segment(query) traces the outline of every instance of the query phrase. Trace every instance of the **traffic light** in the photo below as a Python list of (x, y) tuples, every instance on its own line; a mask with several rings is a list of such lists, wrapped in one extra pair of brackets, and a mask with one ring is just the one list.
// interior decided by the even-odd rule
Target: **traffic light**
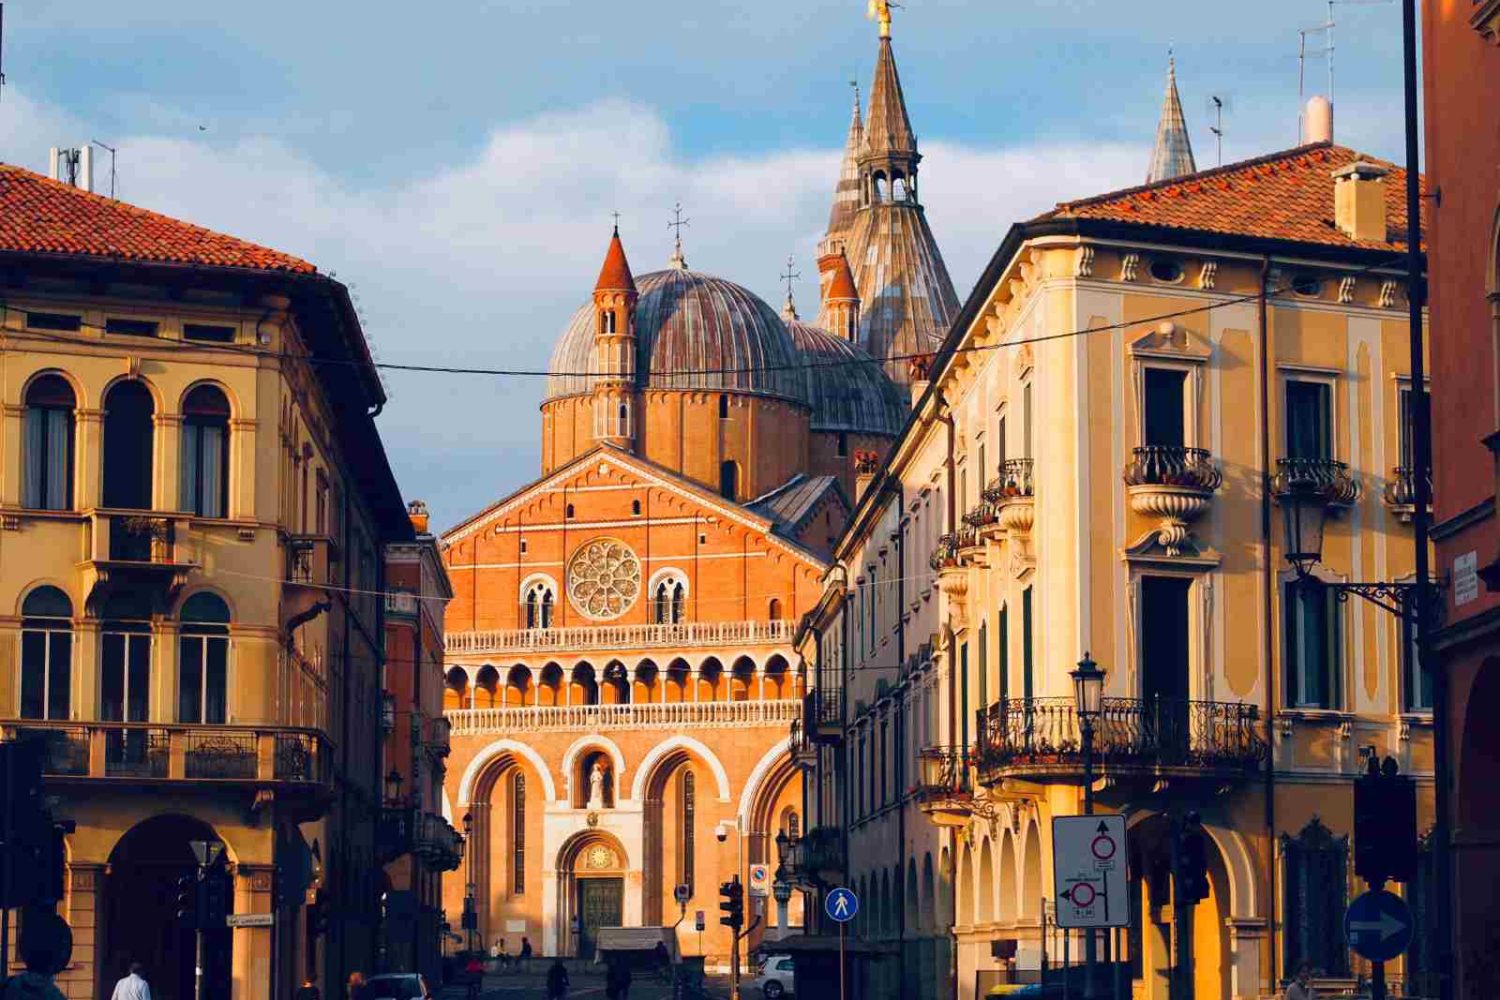
[(43, 805), (42, 784), (43, 743), (37, 738), (0, 744), (0, 793), (10, 801), (10, 838), (0, 843), (0, 864), (4, 869), (2, 906), (9, 908), (27, 905), (39, 901), (45, 872), (43, 854), (53, 821)]
[(176, 921), (185, 928), (195, 929), (199, 926), (200, 884), (198, 876), (195, 872), (179, 877), (176, 881)]
[(1388, 880), (1410, 882), (1415, 875), (1417, 851), (1415, 782), (1411, 778), (1400, 776), (1398, 764), (1389, 756), (1382, 762), (1372, 754), (1369, 760), (1367, 773), (1355, 782), (1354, 799), (1354, 856), (1356, 874), (1372, 885), (1379, 885)]
[(719, 890), (721, 898), (719, 906), (721, 912), (720, 923), (737, 931), (743, 926), (743, 888), (737, 876), (730, 881), (722, 883)]
[(1206, 838), (1199, 814), (1195, 812), (1187, 812), (1179, 826), (1177, 840), (1177, 899), (1184, 903), (1194, 904), (1206, 898), (1209, 893)]
[(207, 869), (203, 874), (201, 897), (201, 928), (206, 930), (223, 928), (226, 924), (229, 899), (229, 878), (227, 873), (221, 866)]

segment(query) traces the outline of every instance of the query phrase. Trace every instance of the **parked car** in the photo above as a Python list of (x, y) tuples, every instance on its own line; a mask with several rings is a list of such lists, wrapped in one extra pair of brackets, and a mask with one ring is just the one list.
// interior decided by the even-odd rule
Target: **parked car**
[(776, 1000), (793, 995), (794, 982), (793, 973), (793, 959), (789, 956), (771, 956), (763, 963), (757, 975), (740, 984), (740, 1000)]
[(368, 1000), (430, 1000), (432, 995), (424, 976), (414, 973), (375, 974), (368, 978), (365, 995)]

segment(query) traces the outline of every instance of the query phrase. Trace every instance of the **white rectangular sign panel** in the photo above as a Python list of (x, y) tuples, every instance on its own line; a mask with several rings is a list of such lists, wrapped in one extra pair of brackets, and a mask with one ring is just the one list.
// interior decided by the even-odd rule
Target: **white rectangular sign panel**
[(1477, 573), (1477, 552), (1471, 551), (1457, 556), (1453, 563), (1452, 586), (1454, 607), (1462, 606), (1479, 598), (1479, 581)]
[(1126, 837), (1125, 819), (1117, 815), (1054, 817), (1053, 822), (1054, 896), (1058, 927), (1066, 928), (1125, 927), (1129, 922)]
[(274, 913), (247, 913), (245, 914), (231, 914), (227, 916), (226, 922), (229, 927), (269, 927), (274, 926)]

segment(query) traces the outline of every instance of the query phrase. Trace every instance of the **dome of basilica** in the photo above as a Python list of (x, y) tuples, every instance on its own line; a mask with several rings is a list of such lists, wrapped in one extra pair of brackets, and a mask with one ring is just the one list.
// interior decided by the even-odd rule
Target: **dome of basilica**
[[(796, 344), (778, 314), (756, 295), (733, 282), (690, 270), (673, 268), (635, 277), (638, 298), (635, 310), (638, 384), (644, 389), (729, 391), (779, 397), (806, 405), (808, 401), (807, 381)], [(590, 393), (592, 386), (588, 372), (595, 370), (595, 312), (592, 302), (577, 310), (555, 347), (549, 363), (547, 400)]]
[(784, 321), (800, 355), (804, 360), (808, 394), (813, 407), (810, 430), (898, 436), (905, 422), (908, 411), (901, 392), (869, 354), (861, 348), (820, 328), (790, 317)]

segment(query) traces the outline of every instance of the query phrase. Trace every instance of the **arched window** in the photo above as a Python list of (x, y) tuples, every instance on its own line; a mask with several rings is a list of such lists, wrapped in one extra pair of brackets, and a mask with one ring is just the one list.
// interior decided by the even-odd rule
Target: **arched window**
[(148, 510), (152, 508), (152, 488), (154, 445), (154, 402), (147, 387), (138, 380), (125, 380), (110, 388), (104, 400), (103, 436), (103, 505), (108, 508), (132, 510)]
[(679, 863), (678, 882), (687, 885), (691, 897), (695, 876), (695, 847), (696, 825), (695, 776), (691, 768), (685, 766), (679, 773), (677, 781), (679, 846)]
[(575, 507), (572, 503), (566, 505), (565, 510), (565, 518), (572, 519), (575, 515)]
[(547, 581), (539, 581), (528, 587), (525, 598), (526, 629), (547, 629), (552, 627), (555, 598), (552, 586)]
[(184, 401), (181, 446), (181, 509), (204, 517), (226, 517), (228, 510), (229, 453), (228, 446), (230, 410), (223, 392), (213, 385), (200, 385), (191, 391)]
[(66, 594), (54, 587), (42, 586), (29, 593), (22, 605), (22, 647), (20, 716), (25, 719), (69, 719), (70, 701), (72, 626), (72, 605)]
[(671, 608), (669, 582), (664, 580), (657, 585), (653, 598), (653, 619), (656, 624), (667, 624), (671, 623), (670, 614)]
[[(152, 646), (150, 607), (139, 592), (121, 590), (109, 595), (101, 609), (100, 720), (107, 722), (146, 722), (149, 716)], [(126, 776), (165, 777), (165, 749), (151, 740), (152, 734), (146, 729), (114, 730), (106, 732), (106, 772), (111, 775)]]
[(178, 719), (179, 723), (222, 724), (227, 721), (227, 670), (229, 655), (229, 610), (222, 599), (210, 592), (200, 592), (188, 598), (180, 612)]
[(729, 396), (726, 394), (720, 394), (718, 401), (719, 419), (728, 419), (729, 415)]
[(768, 602), (768, 619), (772, 621), (779, 621), (782, 617), (782, 606), (779, 599), (773, 598)]
[(739, 486), (738, 482), (739, 472), (737, 464), (730, 459), (721, 463), (720, 490), (721, 495), (728, 499), (734, 500), (738, 499)]
[(24, 442), (23, 506), (30, 509), (58, 510), (69, 509), (72, 505), (73, 455), (75, 396), (69, 383), (59, 375), (49, 373), (34, 380), (28, 388), (25, 399)]
[(640, 500), (634, 500), (632, 503), (632, 516), (640, 516), (642, 512), (642, 506)]
[(526, 781), (524, 773), (517, 770), (512, 779), (511, 792), (510, 836), (512, 848), (512, 890), (514, 895), (522, 895), (525, 891), (525, 865)]
[(621, 403), (618, 408), (619, 433), (623, 436), (630, 434), (629, 419), (629, 411), (628, 404)]
[(612, 311), (604, 311), (600, 313), (600, 334), (610, 335), (616, 333), (616, 312)]

